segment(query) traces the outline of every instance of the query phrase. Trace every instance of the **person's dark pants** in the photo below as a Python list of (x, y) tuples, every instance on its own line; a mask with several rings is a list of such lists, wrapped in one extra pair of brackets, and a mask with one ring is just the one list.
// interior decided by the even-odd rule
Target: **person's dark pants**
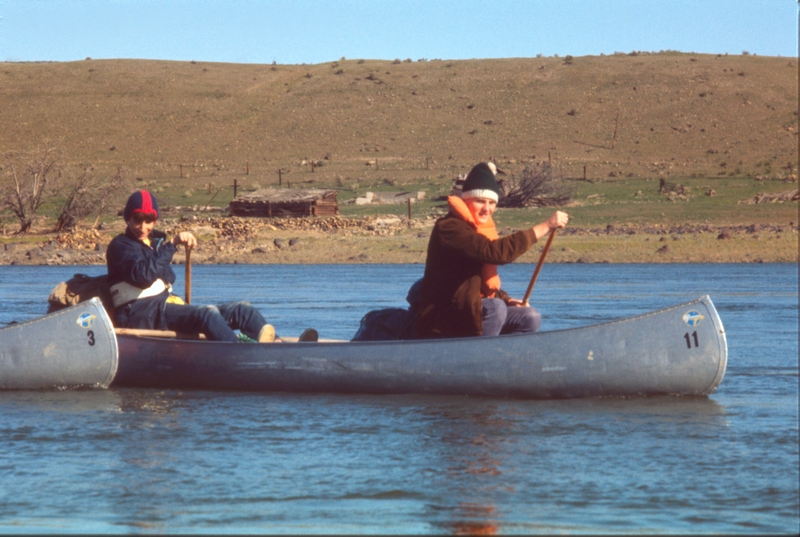
[(247, 336), (257, 340), (261, 328), (267, 323), (259, 311), (248, 302), (244, 301), (226, 303), (218, 306), (204, 306), (182, 305), (167, 303), (165, 307), (165, 318), (168, 329), (173, 331), (194, 334), (203, 332), (209, 340), (237, 342), (237, 337), (233, 330), (238, 329)]
[(495, 298), (491, 299), (483, 298), (482, 303), (482, 314), (483, 336), (491, 336), (521, 333), (538, 331), (541, 324), (541, 313), (533, 307), (513, 306), (508, 306), (500, 299)]

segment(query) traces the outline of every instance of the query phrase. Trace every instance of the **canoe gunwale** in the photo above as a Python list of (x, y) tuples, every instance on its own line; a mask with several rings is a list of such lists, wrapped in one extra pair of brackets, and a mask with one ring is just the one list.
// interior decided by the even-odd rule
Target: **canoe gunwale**
[[(674, 310), (682, 309), (697, 303), (701, 303), (707, 306), (714, 314), (715, 325), (719, 327), (720, 333), (724, 334), (721, 322), (709, 295), (704, 295), (696, 300), (627, 317), (619, 318), (588, 325), (550, 330), (533, 333), (509, 334), (483, 337), (479, 339), (484, 341), (501, 340), (509, 340), (515, 338), (528, 338), (540, 336), (546, 334), (560, 334), (581, 331), (591, 328), (598, 328), (625, 323), (658, 315)], [(321, 339), (317, 342), (292, 342), (291, 346), (302, 345), (318, 346), (327, 345), (340, 347), (344, 344), (355, 346), (381, 346), (426, 344), (432, 342), (446, 343), (464, 341), (477, 341), (477, 337), (459, 337), (453, 338), (398, 340), (364, 341), (328, 340)], [(214, 345), (239, 345), (239, 343), (213, 341), (192, 336), (170, 338), (174, 341), (180, 341), (187, 344)], [(162, 340), (166, 338), (144, 335), (140, 336), (122, 333), (117, 337), (126, 337), (156, 341)]]

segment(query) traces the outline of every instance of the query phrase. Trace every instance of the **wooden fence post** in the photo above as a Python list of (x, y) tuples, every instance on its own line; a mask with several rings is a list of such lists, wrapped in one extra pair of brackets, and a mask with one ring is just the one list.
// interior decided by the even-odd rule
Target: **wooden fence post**
[(238, 179), (234, 178), (233, 190), (233, 194), (234, 200), (237, 196), (237, 192), (238, 186), (237, 180)]
[(613, 135), (612, 140), (612, 150), (614, 150), (616, 145), (617, 136), (618, 128), (621, 112), (621, 106), (618, 102), (618, 109), (616, 117), (615, 126)]
[(411, 198), (408, 198), (407, 201), (407, 206), (408, 218), (410, 221), (412, 214), (412, 203)]
[(279, 186), (282, 186), (282, 170), (280, 169), (278, 170), (279, 180)]

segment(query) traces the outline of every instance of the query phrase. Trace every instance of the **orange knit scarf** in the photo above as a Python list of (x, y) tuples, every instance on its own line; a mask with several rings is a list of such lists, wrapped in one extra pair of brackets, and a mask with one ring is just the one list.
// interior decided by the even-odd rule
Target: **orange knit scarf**
[[(456, 196), (448, 196), (448, 203), (451, 214), (471, 224), (476, 230), (480, 234), (491, 240), (495, 240), (499, 238), (495, 225), (491, 215), (485, 224), (480, 224), (476, 222), (466, 203), (460, 198)], [(500, 279), (498, 274), (497, 265), (487, 263), (483, 265), (482, 274), (482, 278), (481, 293), (484, 298), (493, 298), (500, 287)]]

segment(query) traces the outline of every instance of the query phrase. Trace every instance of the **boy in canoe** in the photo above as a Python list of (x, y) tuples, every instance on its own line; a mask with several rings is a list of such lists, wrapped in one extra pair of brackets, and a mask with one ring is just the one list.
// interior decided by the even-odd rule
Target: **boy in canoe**
[(538, 331), (542, 317), (535, 308), (510, 297), (500, 289), (500, 280), (497, 274), (497, 265), (510, 263), (524, 253), (541, 238), (556, 229), (565, 227), (569, 219), (566, 213), (557, 211), (543, 223), (499, 239), (492, 219), (499, 197), (499, 188), (492, 168), (486, 163), (479, 163), (470, 171), (463, 184), (461, 197), (452, 196), (448, 198), (450, 213), (436, 222), (429, 241), (425, 271), (417, 311), (416, 328), (417, 338), (440, 338), (496, 335)]
[(170, 292), (176, 277), (170, 265), (179, 244), (192, 249), (198, 242), (191, 232), (181, 232), (169, 241), (164, 233), (154, 229), (159, 212), (156, 198), (147, 190), (138, 190), (129, 197), (123, 215), (127, 226), (124, 234), (120, 234), (111, 241), (106, 252), (109, 285), (115, 308), (115, 326), (123, 328), (170, 330), (190, 334), (204, 333), (209, 340), (235, 342), (240, 339), (233, 330), (238, 329), (247, 337), (258, 342), (272, 342), (276, 340), (274, 327), (267, 323), (259, 311), (249, 303), (243, 301), (226, 303), (219, 306), (191, 306)]

